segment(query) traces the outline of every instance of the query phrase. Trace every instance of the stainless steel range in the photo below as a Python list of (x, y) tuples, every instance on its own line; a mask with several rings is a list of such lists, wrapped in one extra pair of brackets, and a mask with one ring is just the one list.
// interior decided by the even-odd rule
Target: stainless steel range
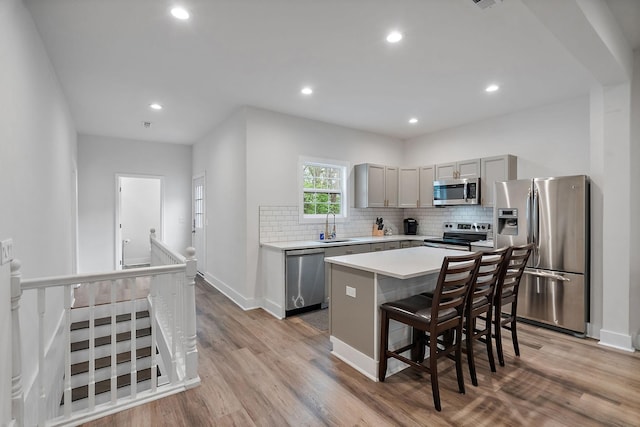
[(443, 226), (444, 232), (442, 238), (432, 238), (424, 240), (424, 246), (470, 251), (472, 242), (487, 240), (487, 236), (491, 231), (492, 224), (488, 223), (456, 223), (446, 222)]

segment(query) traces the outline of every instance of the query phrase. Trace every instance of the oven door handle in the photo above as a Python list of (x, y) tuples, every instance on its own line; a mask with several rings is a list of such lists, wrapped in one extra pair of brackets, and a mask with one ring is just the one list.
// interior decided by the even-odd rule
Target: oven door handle
[(427, 247), (455, 250), (464, 251), (470, 251), (470, 246), (456, 245), (451, 245), (442, 243), (424, 242), (423, 245)]

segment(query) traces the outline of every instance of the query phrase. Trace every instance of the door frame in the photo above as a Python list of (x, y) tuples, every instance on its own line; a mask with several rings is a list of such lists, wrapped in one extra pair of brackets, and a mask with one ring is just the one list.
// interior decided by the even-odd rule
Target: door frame
[(206, 259), (207, 241), (206, 237), (207, 233), (207, 200), (206, 191), (207, 187), (206, 182), (206, 171), (192, 176), (191, 195), (191, 207), (192, 213), (191, 217), (192, 237), (191, 245), (195, 248), (194, 236), (195, 234), (195, 201), (194, 197), (195, 181), (198, 179), (202, 179), (203, 185), (203, 204), (204, 214), (202, 238), (202, 254), (196, 251), (197, 265), (197, 270), (204, 275), (206, 271)]
[(156, 175), (121, 173), (115, 173), (115, 190), (114, 241), (114, 270), (122, 270), (121, 260), (122, 262), (122, 247), (121, 245), (122, 239), (120, 223), (121, 219), (121, 195), (120, 188), (121, 178), (131, 178), (154, 179), (158, 179), (160, 182), (160, 230), (156, 230), (156, 237), (161, 240), (165, 233), (164, 214), (164, 196), (165, 189), (164, 176)]

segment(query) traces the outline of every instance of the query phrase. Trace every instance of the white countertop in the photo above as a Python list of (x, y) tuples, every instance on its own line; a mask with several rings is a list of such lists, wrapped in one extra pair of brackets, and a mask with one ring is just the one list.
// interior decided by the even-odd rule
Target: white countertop
[(339, 241), (343, 238), (338, 237), (335, 242), (329, 241), (322, 242), (318, 240), (298, 241), (271, 242), (267, 243), (261, 243), (260, 246), (280, 250), (288, 250), (312, 248), (322, 248), (326, 247), (362, 244), (411, 240), (417, 240), (421, 241), (427, 238), (435, 238), (432, 236), (410, 235), (392, 235), (390, 236), (374, 236), (352, 237), (345, 237), (345, 241)]
[(400, 279), (406, 279), (423, 275), (439, 272), (442, 265), (443, 258), (446, 256), (453, 256), (468, 255), (470, 252), (420, 246), (422, 247), (399, 249), (389, 251), (373, 252), (325, 258), (325, 262), (344, 266), (380, 274)]

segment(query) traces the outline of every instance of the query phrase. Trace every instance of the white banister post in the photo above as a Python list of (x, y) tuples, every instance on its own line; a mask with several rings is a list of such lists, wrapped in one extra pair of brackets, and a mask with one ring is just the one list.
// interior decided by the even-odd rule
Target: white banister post
[(185, 340), (186, 382), (198, 378), (198, 358), (196, 342), (196, 317), (195, 294), (195, 277), (197, 273), (197, 261), (195, 248), (189, 246), (186, 250), (186, 282), (184, 292), (184, 298)]
[(154, 261), (154, 251), (155, 253), (154, 246), (154, 240), (156, 240), (156, 232), (155, 228), (151, 228), (150, 231), (150, 266), (154, 266), (158, 264)]
[(21, 287), (21, 274), (20, 270), (21, 264), (18, 260), (13, 260), (10, 265), (11, 275), (11, 302), (12, 324), (12, 417), (15, 421), (18, 427), (22, 427), (24, 419), (24, 404), (23, 391), (21, 377), (21, 331), (19, 317), (19, 312), (20, 300), (22, 292)]

